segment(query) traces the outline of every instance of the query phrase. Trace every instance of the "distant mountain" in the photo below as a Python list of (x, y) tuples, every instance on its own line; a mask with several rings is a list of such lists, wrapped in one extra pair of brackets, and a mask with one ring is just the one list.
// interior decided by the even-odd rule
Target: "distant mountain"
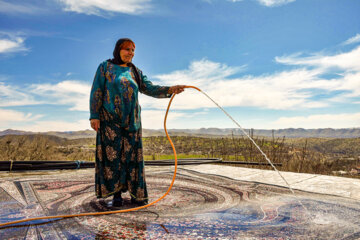
[(7, 129), (3, 131), (0, 131), (0, 136), (9, 135), (26, 135), (35, 134), (32, 132), (24, 131), (9, 129)]
[[(275, 137), (282, 137), (284, 136), (288, 138), (311, 138), (309, 137), (316, 138), (356, 138), (360, 137), (360, 128), (350, 128), (336, 129), (330, 128), (316, 129), (291, 128), (287, 129), (284, 129), (274, 130), (274, 133)], [(272, 136), (273, 132), (272, 130), (254, 130), (254, 135), (265, 136)]]
[[(70, 139), (89, 138), (93, 138), (96, 136), (96, 132), (92, 130), (72, 131), (59, 132), (55, 131), (43, 132), (35, 132), (16, 130), (11, 129), (7, 129), (3, 131), (0, 131), (0, 136), (13, 135), (32, 135), (36, 134), (43, 135), (48, 135), (60, 137)], [(164, 130), (143, 129), (143, 136), (160, 136), (165, 135)]]
[(42, 134), (57, 136), (58, 137), (60, 137), (70, 139), (88, 138), (92, 138), (96, 136), (96, 135), (95, 131), (91, 130), (83, 130), (81, 131), (75, 131), (59, 132), (52, 131), (50, 132), (46, 132)]
[(0, 131), (0, 136), (11, 135), (32, 135), (37, 134), (55, 136), (69, 139), (86, 138), (92, 138), (96, 136), (95, 132), (91, 130), (76, 131), (60, 132), (53, 131), (45, 132), (35, 132), (16, 130), (11, 129), (7, 129), (3, 131)]
[[(334, 129), (332, 128), (316, 129), (290, 128), (286, 129), (269, 130), (259, 129), (245, 129), (245, 132), (250, 135), (258, 136), (275, 137), (298, 138), (352, 138), (356, 138), (360, 137), (360, 128), (354, 128)], [(168, 132), (178, 133), (177, 132), (196, 134), (209, 135), (228, 136), (233, 134), (237, 136), (245, 134), (238, 128), (228, 128), (224, 129), (214, 128), (202, 128), (198, 129), (172, 129)]]
[[(360, 137), (360, 128), (353, 128), (335, 129), (331, 128), (315, 129), (291, 128), (286, 129), (269, 130), (257, 129), (245, 129), (248, 135), (271, 137), (273, 136), (277, 138), (279, 137), (294, 138), (356, 138)], [(202, 128), (198, 129), (172, 129), (168, 130), (170, 135), (193, 136), (213, 136), (215, 137), (237, 135), (235, 136), (244, 135), (240, 129), (236, 128)], [(9, 135), (19, 135), (42, 134), (50, 135), (69, 139), (92, 138), (96, 136), (95, 131), (89, 130), (78, 131), (58, 132), (53, 131), (40, 133), (38, 132), (31, 132), (8, 129), (0, 132), (0, 136)], [(143, 137), (156, 136), (164, 136), (165, 134), (164, 130), (143, 129)]]

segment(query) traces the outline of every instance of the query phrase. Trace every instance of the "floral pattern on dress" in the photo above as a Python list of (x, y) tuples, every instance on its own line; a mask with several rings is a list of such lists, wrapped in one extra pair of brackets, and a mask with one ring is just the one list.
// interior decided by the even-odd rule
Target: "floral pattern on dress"
[(136, 82), (136, 79), (134, 74), (132, 70), (132, 68), (129, 72), (131, 77), (133, 80), (134, 81)]
[(114, 141), (115, 137), (117, 136), (114, 130), (113, 130), (109, 127), (107, 126), (105, 129), (105, 134), (109, 140)]
[(118, 118), (122, 119), (121, 102), (122, 102), (120, 96), (118, 95), (116, 95), (114, 101), (115, 109), (115, 113), (120, 117)]
[(93, 93), (93, 97), (94, 101), (92, 102), (91, 109), (94, 111), (98, 112), (102, 105), (102, 92), (100, 88), (99, 88)]
[(107, 158), (109, 161), (113, 161), (116, 157), (117, 152), (112, 148), (114, 147), (108, 146), (106, 148), (106, 152)]
[(145, 194), (144, 193), (144, 189), (139, 187), (137, 190), (136, 197), (138, 200), (143, 199)]
[(135, 181), (139, 178), (137, 176), (138, 172), (137, 174), (136, 169), (133, 169), (130, 174), (131, 180), (131, 181)]
[(131, 150), (132, 147), (127, 139), (125, 137), (124, 142), (124, 152), (127, 153)]
[(134, 112), (134, 121), (137, 122), (140, 120), (140, 116), (139, 115), (140, 111), (140, 107), (137, 100), (136, 102), (136, 106)]
[(104, 171), (105, 175), (105, 179), (107, 180), (111, 180), (113, 177), (113, 170), (112, 172), (110, 167), (105, 167)]
[(138, 148), (140, 149), (137, 149), (137, 162), (143, 162), (143, 152), (142, 148)]
[(98, 159), (101, 161), (103, 160), (102, 155), (102, 146), (101, 145), (97, 145), (96, 147), (97, 151), (96, 154)]
[(100, 72), (100, 76), (104, 77), (105, 75), (104, 70), (104, 66), (102, 63), (99, 68)]
[(101, 188), (100, 189), (102, 194), (107, 195), (109, 192), (104, 184), (101, 184)]
[(105, 76), (106, 80), (110, 83), (114, 81), (116, 77), (116, 74), (114, 74), (113, 69), (114, 65), (113, 64), (109, 64), (106, 73), (105, 71)]
[(109, 90), (105, 90), (105, 93), (104, 100), (106, 103), (110, 103), (110, 94)]
[(131, 84), (127, 78), (126, 77), (122, 77), (121, 80), (121, 86), (123, 90), (123, 96), (126, 102), (131, 102), (132, 100), (132, 98), (134, 90)]
[(123, 163), (126, 163), (127, 157), (126, 159), (126, 154), (124, 150), (124, 148), (122, 148), (120, 161)]
[(134, 191), (132, 186), (133, 186), (130, 181), (127, 181), (127, 186), (128, 190), (131, 194), (132, 196)]
[(132, 151), (131, 158), (132, 163), (133, 162), (137, 160), (136, 154), (135, 151)]

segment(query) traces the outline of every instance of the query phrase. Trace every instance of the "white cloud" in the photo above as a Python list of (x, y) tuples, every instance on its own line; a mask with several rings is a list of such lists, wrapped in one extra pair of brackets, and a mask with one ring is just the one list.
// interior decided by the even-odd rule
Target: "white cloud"
[(360, 34), (356, 34), (355, 36), (350, 38), (343, 43), (343, 45), (347, 45), (356, 43), (360, 42)]
[(3, 53), (10, 53), (15, 52), (28, 51), (24, 44), (25, 38), (21, 36), (23, 34), (18, 33), (0, 32), (0, 54)]
[(29, 105), (41, 104), (42, 103), (38, 101), (34, 99), (35, 98), (25, 91), (20, 89), (19, 87), (13, 86), (8, 85), (3, 82), (0, 82), (0, 107), (22, 106)]
[(294, 0), (257, 0), (260, 4), (265, 6), (270, 7), (278, 6), (287, 4), (296, 1)]
[(58, 104), (69, 105), (71, 106), (69, 110), (85, 111), (89, 111), (89, 100), (91, 85), (85, 82), (78, 81), (72, 80), (67, 80), (54, 84), (35, 84), (30, 87), (32, 94), (35, 94), (44, 97), (48, 103), (53, 104)]
[(309, 57), (300, 57), (298, 54), (296, 55), (280, 57), (276, 57), (276, 61), (280, 63), (298, 66), (305, 66), (319, 71), (318, 77), (321, 78), (321, 73), (325, 74), (329, 73), (330, 74), (334, 73), (338, 76), (328, 80), (320, 81), (316, 81), (320, 84), (320, 88), (328, 90), (329, 92), (333, 91), (341, 91), (341, 93), (334, 94), (331, 98), (327, 99), (328, 103), (337, 102), (347, 103), (345, 102), (353, 103), (351, 99), (360, 97), (360, 79), (360, 45), (350, 51), (331, 55), (319, 54)]
[[(81, 130), (90, 129), (90, 123), (88, 119), (84, 119), (76, 121), (70, 122), (60, 120), (58, 121), (37, 121), (42, 115), (33, 116), (30, 114), (23, 114), (23, 113), (10, 110), (4, 110), (0, 109), (0, 123), (1, 125), (0, 130), (10, 129), (17, 129), (25, 131), (41, 132), (52, 131), (76, 131)], [(164, 129), (164, 123), (165, 111), (155, 110), (143, 110), (141, 116), (142, 114), (142, 127), (149, 129)], [(174, 112), (170, 111), (168, 115), (167, 122), (167, 128), (179, 128), (181, 125), (182, 127), (180, 119), (190, 119), (194, 116), (191, 114), (187, 114), (179, 112)], [(192, 127), (189, 124), (188, 127)]]
[[(328, 106), (329, 102), (324, 100), (318, 101), (312, 99), (316, 96), (316, 90), (328, 92), (339, 90), (348, 91), (357, 96), (357, 90), (351, 89), (357, 85), (356, 76), (345, 75), (343, 79), (323, 79), (319, 76), (324, 73), (322, 69), (310, 69), (303, 68), (280, 72), (267, 75), (255, 76), (246, 76), (239, 78), (231, 78), (232, 75), (242, 70), (242, 68), (230, 67), (224, 64), (217, 63), (207, 60), (193, 61), (188, 69), (155, 76), (162, 80), (162, 84), (167, 85), (183, 84), (196, 86), (205, 92), (223, 107), (234, 107), (247, 106), (271, 109), (315, 108)], [(195, 90), (187, 89), (185, 92), (175, 98), (172, 109), (194, 109), (208, 107), (215, 107), (215, 105), (200, 93)], [(141, 102), (143, 106), (151, 108), (162, 109), (166, 109), (167, 101), (160, 101), (156, 99), (142, 97)]]
[(344, 75), (344, 77), (340, 80), (338, 81), (341, 82), (341, 83), (337, 89), (340, 90), (345, 90), (349, 92), (345, 95), (348, 97), (360, 97), (360, 72), (355, 72), (357, 73), (351, 73)]
[(179, 84), (189, 81), (193, 82), (195, 80), (194, 84), (205, 84), (209, 82), (209, 81), (213, 81), (220, 80), (245, 70), (247, 65), (245, 65), (238, 67), (230, 67), (225, 64), (210, 61), (206, 59), (202, 59), (198, 61), (192, 61), (189, 66), (189, 69), (185, 70), (175, 71), (171, 74), (171, 79), (168, 74), (159, 75), (155, 76), (157, 78), (170, 84)]
[(134, 15), (143, 13), (148, 11), (152, 8), (150, 4), (151, 0), (100, 0), (102, 1), (96, 0), (57, 0), (65, 5), (64, 11), (71, 11), (85, 14), (90, 15), (94, 15), (105, 16), (105, 14), (117, 13), (134, 14)]
[(45, 11), (44, 10), (36, 6), (22, 3), (23, 4), (17, 4), (9, 2), (2, 1), (0, 0), (0, 13), (11, 14), (9, 15), (20, 14), (35, 14), (41, 12)]
[(90, 129), (90, 124), (88, 119), (84, 119), (82, 120), (70, 122), (62, 121), (36, 121), (31, 124), (20, 126), (16, 128), (25, 131), (41, 132), (54, 131), (77, 131), (81, 130)]
[(335, 90), (343, 91), (343, 93), (338, 94), (328, 99), (329, 103), (344, 103), (355, 104), (357, 103), (355, 99), (360, 97), (360, 72), (356, 72), (358, 73), (351, 74), (347, 74), (342, 78), (338, 80), (338, 86)]
[[(329, 55), (319, 54), (309, 57), (302, 57), (298, 54), (274, 58), (279, 63), (298, 66), (298, 68), (257, 76), (250, 75), (237, 78), (232, 76), (244, 70), (247, 66), (237, 67), (232, 67), (204, 59), (190, 63), (189, 68), (155, 76), (165, 85), (185, 84), (199, 87), (223, 107), (237, 107), (246, 106), (270, 109), (292, 110), (297, 109), (328, 107), (335, 102), (346, 103), (353, 103), (354, 98), (360, 98), (360, 50), (360, 46), (347, 52)], [(188, 89), (174, 100), (172, 109), (195, 109), (207, 107), (216, 107), (213, 103), (195, 91)], [(165, 109), (168, 102), (142, 97), (141, 103), (146, 107), (158, 109)], [(325, 75), (336, 73), (332, 78)], [(322, 98), (316, 98), (321, 94)]]
[(331, 68), (336, 69), (350, 71), (360, 71), (360, 45), (358, 47), (348, 52), (331, 55), (318, 54), (313, 56), (307, 57), (301, 57), (297, 55), (278, 57), (275, 58), (276, 61), (283, 64), (293, 65), (306, 66), (316, 67), (320, 68), (331, 69)]
[[(199, 119), (200, 116), (210, 114), (206, 111), (200, 111), (192, 113), (187, 112), (173, 111), (171, 108), (168, 114), (166, 125), (167, 125), (167, 129), (182, 128), (192, 128), (197, 124), (203, 124), (203, 121), (199, 120), (196, 121), (196, 124), (192, 121), (195, 119)], [(164, 129), (164, 121), (166, 110), (142, 110), (141, 114), (142, 118), (142, 127), (150, 129)]]
[[(141, 113), (142, 122), (142, 126), (143, 128), (154, 129), (163, 129), (164, 127), (164, 123), (165, 111), (155, 110), (143, 110)], [(176, 112), (169, 112), (167, 119), (167, 128), (174, 128), (174, 123), (175, 121), (176, 123), (179, 118), (184, 117), (184, 113)]]
[(42, 84), (35, 84), (28, 86), (24, 86), (21, 88), (17, 86), (5, 84), (4, 82), (0, 82), (0, 107), (26, 106), (27, 105), (52, 104), (61, 105), (69, 105), (69, 110), (80, 111), (89, 111), (89, 100), (91, 85), (86, 82), (71, 80), (66, 80), (53, 85), (48, 83)]
[(332, 114), (323, 114), (306, 116), (286, 117), (282, 117), (277, 120), (271, 124), (273, 128), (320, 128), (343, 128), (356, 127), (360, 127), (360, 112), (358, 113)]
[(1, 126), (4, 126), (11, 123), (15, 123), (19, 122), (21, 123), (28, 122), (32, 122), (42, 117), (42, 115), (34, 115), (30, 113), (25, 113), (17, 111), (5, 109), (0, 109), (0, 122)]

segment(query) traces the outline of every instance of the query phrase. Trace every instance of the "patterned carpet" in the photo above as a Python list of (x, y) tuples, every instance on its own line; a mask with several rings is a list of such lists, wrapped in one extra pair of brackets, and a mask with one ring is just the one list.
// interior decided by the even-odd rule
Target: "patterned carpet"
[[(360, 203), (344, 198), (300, 192), (296, 192), (296, 198), (287, 190), (289, 189), (250, 182), (241, 182), (220, 176), (200, 174), (196, 172), (180, 169), (173, 189), (167, 197), (154, 206), (135, 212), (101, 216), (51, 220), (44, 220), (0, 228), (1, 239), (278, 239), (360, 239)], [(93, 170), (57, 174), (43, 174), (36, 176), (6, 178), (0, 181), (0, 222), (2, 223), (30, 217), (88, 212), (95, 212), (134, 207), (130, 202), (129, 195), (125, 195), (125, 205), (120, 208), (114, 208), (107, 205), (111, 199), (97, 200), (94, 195), (94, 185)], [(150, 201), (156, 200), (168, 189), (173, 173), (159, 169), (146, 172)]]

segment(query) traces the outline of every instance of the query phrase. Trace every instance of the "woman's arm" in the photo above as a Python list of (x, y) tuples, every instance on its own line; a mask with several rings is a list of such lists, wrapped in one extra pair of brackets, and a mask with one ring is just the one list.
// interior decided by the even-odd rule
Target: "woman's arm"
[(139, 91), (149, 96), (159, 98), (167, 98), (171, 97), (171, 93), (169, 93), (170, 86), (165, 86), (155, 85), (149, 80), (148, 79), (146, 75), (143, 75), (141, 71), (139, 71), (141, 79), (142, 79), (142, 86)]
[[(99, 127), (100, 123), (99, 118), (99, 111), (103, 103), (103, 99), (105, 82), (104, 63), (100, 64), (96, 72), (90, 94), (90, 114), (91, 126), (96, 132)], [(94, 120), (98, 120), (98, 124), (97, 121)]]

